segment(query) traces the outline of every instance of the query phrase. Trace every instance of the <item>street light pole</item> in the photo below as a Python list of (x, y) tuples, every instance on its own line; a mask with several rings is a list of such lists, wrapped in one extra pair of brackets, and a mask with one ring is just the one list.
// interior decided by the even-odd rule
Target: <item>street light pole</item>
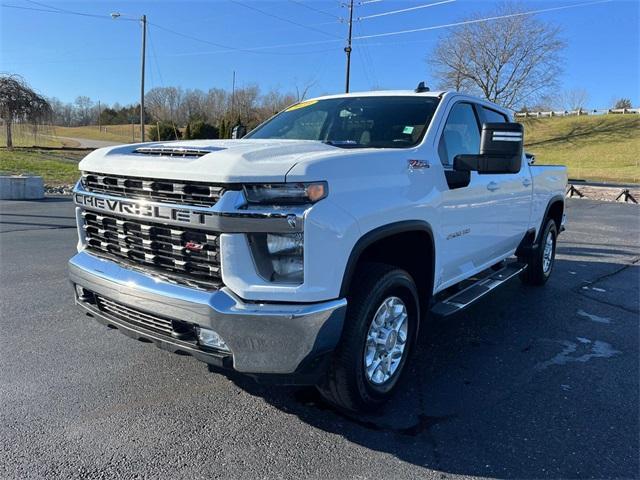
[(145, 71), (146, 37), (147, 20), (146, 15), (142, 15), (141, 19), (142, 25), (142, 42), (141, 65), (141, 81), (140, 104), (140, 116), (141, 138), (141, 142), (145, 142), (145, 125), (144, 104), (145, 86), (144, 88), (145, 80)]

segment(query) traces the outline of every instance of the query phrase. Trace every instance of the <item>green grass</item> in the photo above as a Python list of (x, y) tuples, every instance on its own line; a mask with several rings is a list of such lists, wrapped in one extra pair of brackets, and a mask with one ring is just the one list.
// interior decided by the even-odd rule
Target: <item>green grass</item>
[(0, 149), (0, 171), (3, 174), (33, 174), (42, 176), (46, 184), (54, 185), (71, 184), (75, 183), (79, 177), (79, 173), (77, 163), (89, 152), (60, 150), (19, 149), (13, 150)]
[[(96, 126), (68, 127), (62, 127), (58, 126), (54, 127), (55, 135), (66, 137), (78, 138), (109, 141), (127, 143), (132, 143), (133, 139), (131, 125), (103, 125), (100, 129)], [(140, 129), (139, 124), (134, 125), (135, 135), (135, 141), (140, 141)], [(147, 131), (151, 127), (147, 126)]]
[[(75, 146), (73, 142), (65, 141), (58, 139), (52, 138), (54, 127), (46, 126), (40, 126), (34, 135), (34, 129), (29, 125), (14, 124), (12, 131), (13, 146), (24, 147), (30, 147), (36, 145), (41, 146), (52, 147)], [(6, 128), (3, 124), (0, 129), (0, 146), (6, 146)]]
[(525, 133), (525, 150), (536, 155), (536, 164), (560, 164), (567, 165), (570, 178), (610, 182), (640, 182), (640, 115), (603, 115), (593, 116), (524, 119)]

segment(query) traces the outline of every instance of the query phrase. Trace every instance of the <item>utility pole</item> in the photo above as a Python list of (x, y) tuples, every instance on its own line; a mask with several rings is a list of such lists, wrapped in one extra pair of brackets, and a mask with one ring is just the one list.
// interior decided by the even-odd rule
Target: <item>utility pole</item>
[(236, 77), (236, 73), (234, 69), (233, 73), (232, 82), (232, 87), (231, 108), (231, 121), (233, 121), (234, 112), (235, 108), (235, 91)]
[(101, 133), (101, 104), (99, 99), (98, 101), (98, 119), (99, 133)]
[[(144, 96), (145, 90), (144, 86), (145, 78), (145, 68), (146, 46), (146, 41), (147, 19), (146, 15), (142, 15), (140, 19), (142, 26), (141, 68), (141, 79), (140, 102), (140, 118), (141, 138), (141, 142), (145, 142), (144, 107)], [(118, 12), (112, 12), (110, 15), (114, 20), (122, 16), (122, 14)]]
[(145, 90), (144, 86), (145, 80), (145, 64), (146, 42), (146, 36), (147, 20), (146, 15), (142, 15), (141, 21), (142, 23), (142, 44), (141, 67), (141, 76), (140, 111), (141, 142), (145, 142), (145, 129), (144, 100)]
[(353, 20), (354, 0), (349, 0), (349, 11), (348, 34), (347, 45), (344, 49), (347, 58), (346, 69), (346, 83), (345, 92), (349, 94), (350, 84), (350, 69), (352, 46), (352, 32)]

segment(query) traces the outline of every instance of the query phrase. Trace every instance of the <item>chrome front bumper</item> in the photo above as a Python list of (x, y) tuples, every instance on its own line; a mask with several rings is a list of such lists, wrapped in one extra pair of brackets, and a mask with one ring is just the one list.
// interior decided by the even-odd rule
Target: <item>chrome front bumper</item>
[[(314, 359), (334, 349), (340, 339), (347, 303), (345, 299), (310, 304), (277, 304), (244, 302), (225, 287), (213, 292), (197, 290), (156, 280), (151, 277), (81, 251), (69, 261), (70, 278), (73, 283), (104, 297), (144, 312), (209, 328), (221, 335), (231, 351), (233, 369), (243, 373), (264, 374), (294, 374)], [(162, 335), (150, 335), (142, 335), (170, 350), (176, 351), (181, 343)], [(196, 358), (207, 360), (201, 355), (194, 354)]]

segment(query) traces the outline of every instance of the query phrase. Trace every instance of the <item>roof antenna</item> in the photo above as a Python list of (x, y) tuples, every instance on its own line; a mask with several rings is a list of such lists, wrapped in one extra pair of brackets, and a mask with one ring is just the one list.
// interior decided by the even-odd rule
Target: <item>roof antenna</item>
[(418, 85), (414, 92), (419, 93), (428, 92), (430, 91), (429, 87), (426, 86), (424, 81), (421, 81)]

